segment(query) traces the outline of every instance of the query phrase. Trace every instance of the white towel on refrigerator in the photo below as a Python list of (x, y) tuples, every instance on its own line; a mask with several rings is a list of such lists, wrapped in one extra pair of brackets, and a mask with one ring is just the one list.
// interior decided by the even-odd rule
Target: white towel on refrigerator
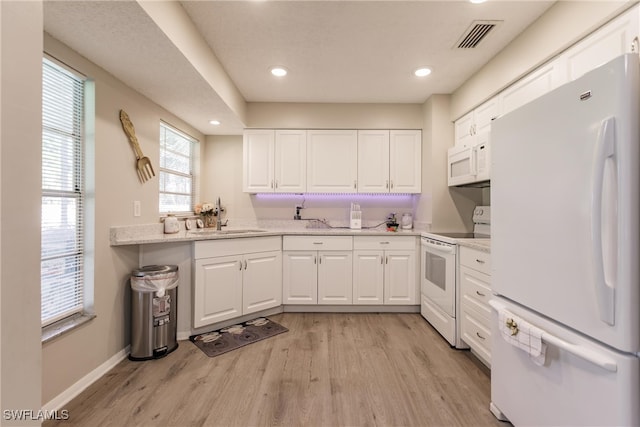
[(519, 348), (528, 353), (533, 362), (540, 366), (544, 365), (546, 353), (546, 344), (542, 342), (542, 335), (543, 331), (515, 315), (504, 309), (499, 309), (498, 314), (499, 329), (503, 338), (512, 345)]

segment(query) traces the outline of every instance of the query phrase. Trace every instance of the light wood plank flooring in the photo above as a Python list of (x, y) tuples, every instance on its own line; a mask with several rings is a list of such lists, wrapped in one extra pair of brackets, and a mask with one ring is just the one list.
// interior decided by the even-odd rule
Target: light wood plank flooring
[(44, 423), (48, 427), (57, 425), (98, 426), (439, 426), (509, 426), (496, 420), (489, 411), (490, 381), (488, 370), (467, 352), (452, 349), (419, 314), (365, 314), (283, 313), (269, 318), (289, 328), (288, 332), (211, 359), (188, 341), (182, 342), (177, 350), (163, 359), (143, 362), (123, 361), (67, 405), (70, 417), (67, 421)]

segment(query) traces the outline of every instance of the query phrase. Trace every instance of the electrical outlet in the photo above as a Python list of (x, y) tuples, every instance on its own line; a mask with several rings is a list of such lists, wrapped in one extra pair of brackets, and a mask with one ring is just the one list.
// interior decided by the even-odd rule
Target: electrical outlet
[(140, 201), (134, 201), (133, 204), (134, 210), (134, 214), (133, 212), (134, 217), (140, 217), (141, 215), (141, 205)]

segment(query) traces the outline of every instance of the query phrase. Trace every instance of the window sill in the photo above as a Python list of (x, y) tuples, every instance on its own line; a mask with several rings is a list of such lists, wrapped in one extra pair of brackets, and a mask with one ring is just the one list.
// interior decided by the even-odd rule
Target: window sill
[(42, 328), (41, 342), (44, 344), (53, 340), (58, 337), (71, 331), (90, 321), (96, 317), (96, 314), (80, 313)]

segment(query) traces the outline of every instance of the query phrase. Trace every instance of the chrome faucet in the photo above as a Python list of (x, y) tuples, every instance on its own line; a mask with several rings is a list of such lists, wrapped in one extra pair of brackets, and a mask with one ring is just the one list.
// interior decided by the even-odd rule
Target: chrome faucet
[(222, 226), (221, 215), (222, 211), (221, 206), (221, 201), (219, 196), (216, 201), (216, 207), (215, 205), (217, 217), (216, 226), (216, 230), (220, 231)]

